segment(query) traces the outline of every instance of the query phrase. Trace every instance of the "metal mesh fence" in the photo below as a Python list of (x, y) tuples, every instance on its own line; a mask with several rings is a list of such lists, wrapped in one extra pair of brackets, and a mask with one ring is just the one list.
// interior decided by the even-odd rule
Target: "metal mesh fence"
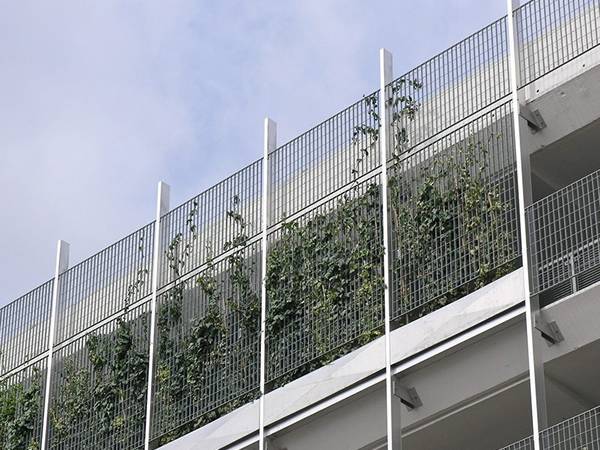
[(400, 77), (390, 84), (386, 95), (392, 105), (392, 142), (389, 157), (403, 152), (407, 144), (414, 146), (435, 135), (476, 112), (509, 94), (507, 20), (502, 18)]
[(514, 443), (501, 449), (502, 450), (533, 450), (534, 448), (533, 438), (529, 437), (527, 438), (522, 440)]
[(520, 255), (515, 154), (510, 103), (506, 103), (429, 146), (398, 159), (391, 166), (388, 183), (390, 208), (392, 317), (404, 321), (409, 321), (468, 293), (513, 270)]
[(569, 294), (600, 280), (600, 171), (596, 171), (568, 186), (536, 202), (527, 209), (528, 229), (530, 244), (531, 271), (532, 275), (531, 286), (532, 295), (544, 292), (557, 298)]
[(545, 450), (600, 450), (600, 406), (558, 424), (540, 433), (541, 446)]
[(161, 254), (159, 288), (186, 274), (204, 264), (213, 256), (220, 253), (224, 245), (235, 238), (240, 239), (237, 222), (230, 220), (232, 214), (237, 214), (245, 219), (244, 238), (252, 238), (261, 232), (261, 216), (262, 159), (255, 162), (168, 213), (161, 220), (161, 241), (167, 250)]
[(154, 224), (151, 223), (61, 274), (59, 278), (59, 297), (57, 305), (56, 343), (58, 344), (142, 299), (151, 293), (151, 280), (154, 233)]
[(49, 448), (60, 450), (99, 449), (129, 450), (143, 448), (149, 345), (149, 301), (61, 348), (54, 353), (52, 373), (51, 399), (49, 421)]
[(600, 2), (596, 0), (532, 0), (521, 7), (514, 12), (515, 25), (520, 38), (519, 64), (520, 70), (519, 85), (523, 87), (600, 44)]
[(0, 449), (38, 449), (41, 444), (47, 359), (44, 359), (0, 381)]
[[(543, 450), (600, 450), (600, 407), (597, 407), (559, 423), (541, 432), (540, 433), (540, 445)], [(533, 449), (533, 439), (530, 437), (501, 449), (504, 450), (529, 450)]]
[(382, 212), (380, 179), (378, 175), (358, 184), (351, 190), (334, 198), (295, 220), (283, 224), (281, 228), (270, 234), (266, 281), (267, 285), (267, 379), (273, 388), (313, 370), (359, 347), (380, 334), (383, 323), (383, 287)]
[(245, 247), (240, 247), (216, 263), (211, 263), (196, 277), (177, 284), (159, 298), (158, 305), (157, 362), (155, 377), (152, 436), (158, 444), (163, 444), (204, 424), (258, 397), (259, 380), (261, 247), (260, 240)]
[(378, 92), (371, 94), (310, 130), (277, 149), (269, 155), (269, 224), (273, 225), (296, 213), (350, 183), (356, 178), (368, 173), (380, 164), (379, 141)]
[(0, 375), (10, 371), (38, 356), (48, 349), (51, 307), (52, 303), (53, 280), (51, 280), (0, 309)]

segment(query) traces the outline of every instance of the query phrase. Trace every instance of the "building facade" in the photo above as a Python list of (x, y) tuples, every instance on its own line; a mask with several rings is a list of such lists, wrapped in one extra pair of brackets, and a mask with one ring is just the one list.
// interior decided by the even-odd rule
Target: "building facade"
[(408, 450), (600, 449), (600, 137), (600, 0), (532, 0), (404, 75), (394, 77), (390, 53), (380, 51), (380, 88), (288, 143), (277, 144), (275, 122), (265, 120), (264, 157), (183, 204), (170, 209), (168, 185), (159, 183), (156, 220), (83, 262), (68, 268), (68, 243), (58, 244), (55, 277), (0, 310), (0, 449), (131, 449)]

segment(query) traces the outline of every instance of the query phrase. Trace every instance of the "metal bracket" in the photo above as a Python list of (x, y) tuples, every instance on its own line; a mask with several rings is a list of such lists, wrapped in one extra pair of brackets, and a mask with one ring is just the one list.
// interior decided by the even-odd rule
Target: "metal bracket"
[(522, 118), (526, 120), (528, 125), (532, 130), (533, 134), (534, 133), (548, 127), (542, 116), (539, 110), (532, 111), (529, 106), (521, 104), (519, 114)]
[(408, 388), (402, 385), (396, 377), (392, 385), (393, 389), (393, 395), (399, 398), (406, 407), (410, 409), (414, 409), (422, 406), (422, 402), (415, 388)]
[(540, 332), (542, 337), (547, 341), (549, 345), (557, 344), (564, 341), (564, 337), (558, 326), (558, 325), (555, 321), (551, 322), (547, 322), (540, 317), (535, 317), (535, 328)]

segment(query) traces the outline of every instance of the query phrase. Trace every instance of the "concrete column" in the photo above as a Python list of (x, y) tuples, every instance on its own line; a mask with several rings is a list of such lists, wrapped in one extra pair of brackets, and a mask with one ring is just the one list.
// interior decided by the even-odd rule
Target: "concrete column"
[(269, 118), (265, 118), (264, 123), (263, 171), (262, 178), (262, 227), (261, 260), (262, 277), (261, 284), (261, 315), (260, 338), (260, 388), (259, 411), (259, 450), (265, 450), (267, 447), (267, 442), (265, 438), (265, 403), (264, 399), (265, 393), (266, 371), (266, 310), (267, 306), (266, 287), (267, 259), (267, 241), (269, 222), (269, 213), (268, 215), (269, 199), (268, 185), (269, 177), (269, 155), (276, 149), (277, 143), (277, 126), (275, 122)]
[(382, 166), (381, 175), (383, 220), (383, 240), (384, 282), (385, 286), (384, 293), (385, 346), (386, 380), (386, 416), (387, 450), (400, 450), (402, 446), (401, 425), (401, 402), (393, 393), (393, 381), (391, 369), (391, 344), (390, 340), (391, 326), (390, 266), (389, 242), (388, 197), (388, 182), (387, 169), (388, 151), (390, 147), (391, 106), (388, 101), (389, 84), (393, 81), (393, 61), (392, 54), (385, 49), (380, 49), (380, 91), (379, 95), (380, 127), (380, 157)]
[(544, 371), (541, 349), (542, 338), (535, 329), (536, 318), (539, 317), (539, 302), (537, 296), (531, 297), (530, 280), (529, 248), (526, 215), (526, 209), (532, 202), (531, 175), (529, 153), (522, 149), (521, 131), (525, 131), (519, 114), (521, 105), (524, 100), (518, 91), (519, 61), (517, 50), (520, 48), (517, 30), (515, 23), (514, 10), (519, 7), (519, 0), (507, 0), (509, 51), (510, 81), (517, 170), (520, 230), (522, 250), (524, 281), (523, 295), (526, 303), (526, 318), (529, 374), (532, 411), (532, 422), (534, 446), (535, 450), (541, 450), (539, 432), (547, 426), (547, 418)]
[(150, 310), (150, 326), (149, 349), (148, 384), (147, 390), (144, 446), (145, 450), (149, 450), (150, 446), (153, 380), (155, 352), (156, 314), (157, 293), (159, 285), (159, 274), (161, 251), (161, 217), (168, 213), (170, 206), (170, 188), (168, 184), (161, 181), (158, 184), (155, 222), (154, 227), (153, 258), (152, 265), (152, 294)]
[(57, 244), (56, 258), (53, 287), (49, 338), (46, 380), (44, 404), (44, 409), (42, 427), (42, 436), (41, 449), (44, 450), (48, 447), (48, 435), (49, 409), (51, 389), (52, 373), (53, 353), (55, 341), (57, 305), (60, 293), (59, 284), (59, 276), (67, 270), (69, 265), (69, 252), (70, 246), (66, 241), (59, 240)]

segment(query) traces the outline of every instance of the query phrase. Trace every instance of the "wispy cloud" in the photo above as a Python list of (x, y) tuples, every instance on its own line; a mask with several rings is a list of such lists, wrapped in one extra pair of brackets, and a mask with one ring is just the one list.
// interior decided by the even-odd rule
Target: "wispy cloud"
[(279, 122), (280, 140), (286, 140), (376, 88), (378, 76), (377, 49), (385, 46), (394, 52), (397, 73), (403, 72), (501, 15), (504, 2), (422, 0), (417, 2), (317, 0), (291, 1), (154, 2), (150, 1), (46, 2), (0, 0), (0, 188), (3, 201), (0, 216), (0, 306), (51, 277), (56, 239), (70, 241), (74, 263), (152, 219), (156, 181), (163, 178), (172, 185), (176, 204), (261, 155), (261, 120), (267, 113)]

